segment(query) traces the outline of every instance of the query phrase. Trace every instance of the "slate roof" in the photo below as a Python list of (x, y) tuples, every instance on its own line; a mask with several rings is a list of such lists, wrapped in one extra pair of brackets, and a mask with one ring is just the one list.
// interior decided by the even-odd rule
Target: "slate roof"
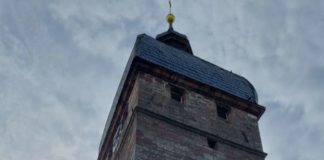
[(225, 70), (218, 66), (208, 62), (200, 58), (177, 49), (169, 46), (163, 43), (158, 41), (153, 38), (144, 34), (139, 36), (136, 43), (134, 47), (136, 56), (147, 61), (165, 68), (187, 77), (218, 89), (254, 103), (257, 103), (257, 94), (254, 88), (248, 80), (243, 77), (226, 70)]

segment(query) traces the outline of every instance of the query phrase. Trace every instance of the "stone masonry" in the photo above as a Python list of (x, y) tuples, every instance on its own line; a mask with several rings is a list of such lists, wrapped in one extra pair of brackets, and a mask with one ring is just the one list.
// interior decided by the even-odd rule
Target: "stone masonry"
[[(262, 150), (261, 142), (258, 125), (258, 120), (257, 116), (246, 112), (236, 107), (221, 101), (217, 101), (217, 97), (209, 97), (198, 93), (183, 86), (178, 86), (185, 90), (183, 102), (179, 102), (172, 99), (170, 95), (170, 86), (172, 83), (145, 72), (139, 72), (135, 78), (135, 82), (130, 95), (127, 101), (127, 118), (123, 121), (122, 138), (117, 150), (112, 154), (111, 159), (122, 160), (177, 160), (181, 159), (186, 160), (263, 160), (266, 155)], [(219, 117), (217, 114), (217, 105), (225, 105), (230, 108), (230, 113), (227, 120)], [(210, 139), (216, 142), (215, 148), (210, 148), (207, 139)]]

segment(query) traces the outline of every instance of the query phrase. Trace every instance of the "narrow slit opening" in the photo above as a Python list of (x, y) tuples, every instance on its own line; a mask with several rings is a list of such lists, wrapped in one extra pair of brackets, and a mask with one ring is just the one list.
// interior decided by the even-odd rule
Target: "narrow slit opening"
[(209, 138), (207, 138), (207, 141), (209, 148), (213, 149), (217, 149), (217, 141)]

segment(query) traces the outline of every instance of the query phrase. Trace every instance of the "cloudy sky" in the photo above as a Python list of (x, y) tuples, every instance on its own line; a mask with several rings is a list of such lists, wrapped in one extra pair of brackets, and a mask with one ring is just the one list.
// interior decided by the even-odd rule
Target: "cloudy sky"
[[(96, 160), (98, 153), (98, 148), (105, 122), (118, 84), (137, 35), (143, 33), (153, 36), (166, 30), (165, 16), (168, 11), (168, 0), (24, 0), (0, 0), (0, 160)], [(266, 160), (318, 160), (324, 158), (324, 43), (324, 0), (174, 0), (173, 9), (177, 18), (174, 26), (177, 31), (186, 34), (189, 38), (195, 55), (229, 70), (244, 76), (252, 82), (258, 91), (260, 104), (268, 109), (260, 121), (260, 128), (264, 149), (269, 154)]]

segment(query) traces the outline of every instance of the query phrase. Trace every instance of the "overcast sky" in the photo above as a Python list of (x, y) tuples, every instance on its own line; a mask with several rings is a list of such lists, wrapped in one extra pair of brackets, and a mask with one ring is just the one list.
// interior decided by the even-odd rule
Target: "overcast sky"
[[(168, 9), (168, 0), (0, 0), (0, 160), (96, 160), (98, 153), (98, 147), (111, 104), (123, 71), (137, 35), (143, 33), (154, 37), (168, 28), (165, 19)], [(174, 0), (173, 9), (176, 19), (174, 26), (176, 30), (187, 35), (195, 55), (245, 77), (254, 85), (259, 95), (259, 103), (268, 109), (260, 121), (260, 128), (264, 149), (268, 154), (267, 160), (321, 160), (324, 156), (324, 38), (324, 0)]]

